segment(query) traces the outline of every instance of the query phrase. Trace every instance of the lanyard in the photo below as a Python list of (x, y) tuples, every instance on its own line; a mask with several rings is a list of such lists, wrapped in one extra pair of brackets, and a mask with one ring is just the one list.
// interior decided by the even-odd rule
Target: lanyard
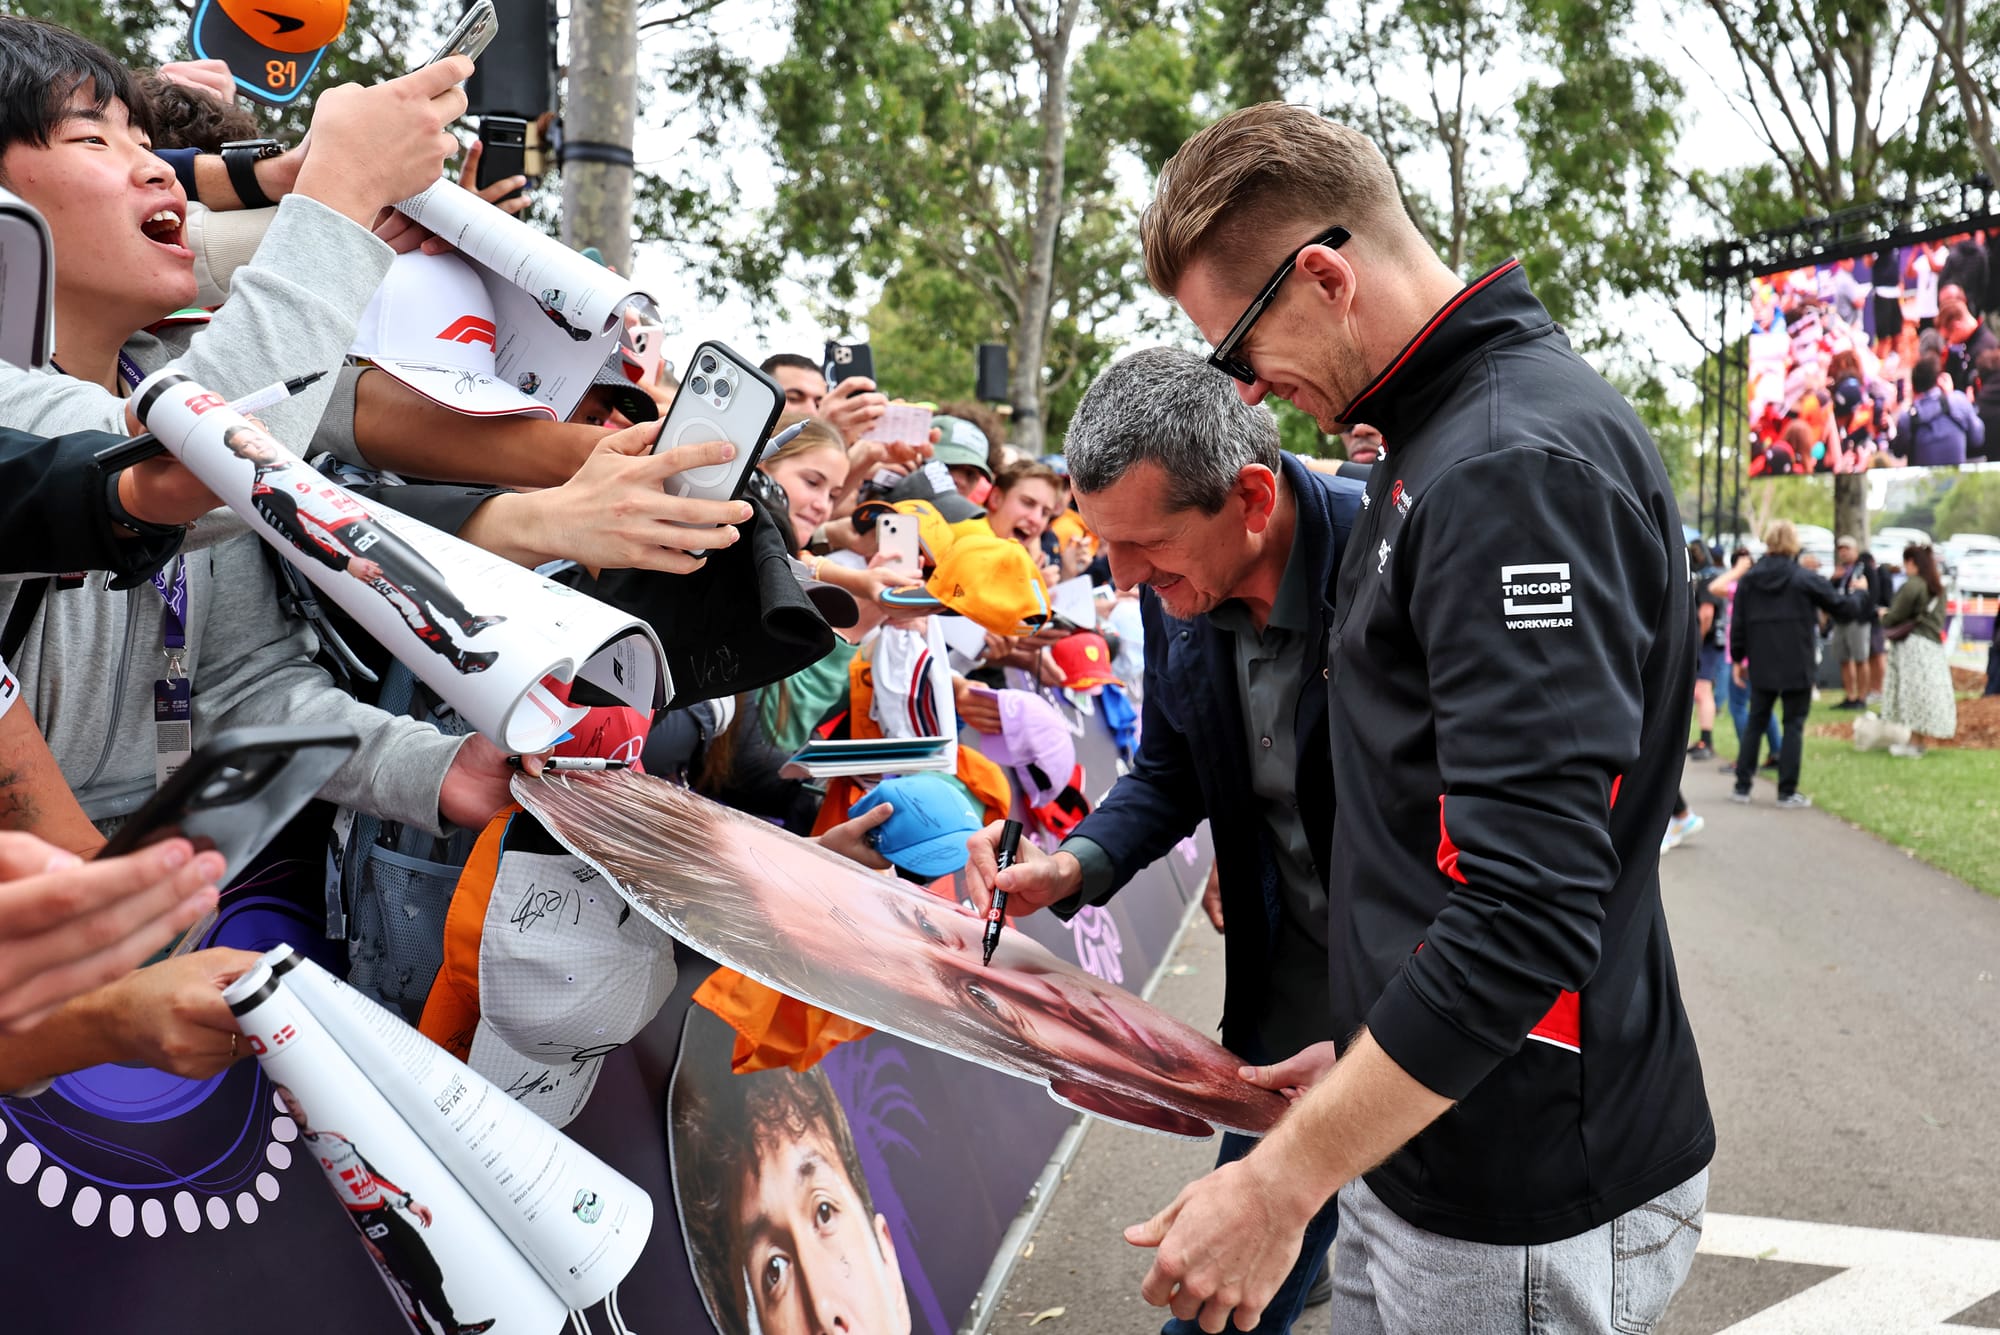
[(153, 577), (151, 584), (162, 601), (161, 631), (162, 651), (167, 663), (166, 674), (169, 679), (185, 677), (184, 663), (186, 652), (187, 579), (184, 559), (176, 557)]

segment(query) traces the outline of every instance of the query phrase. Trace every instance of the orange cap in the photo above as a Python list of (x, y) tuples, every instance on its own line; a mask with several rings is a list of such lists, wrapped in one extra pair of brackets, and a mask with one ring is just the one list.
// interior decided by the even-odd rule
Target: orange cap
[(882, 596), (885, 603), (909, 608), (940, 607), (964, 615), (995, 634), (1009, 636), (1027, 635), (1047, 623), (1051, 610), (1039, 573), (1024, 547), (1010, 540), (962, 531), (923, 589), (891, 591)]

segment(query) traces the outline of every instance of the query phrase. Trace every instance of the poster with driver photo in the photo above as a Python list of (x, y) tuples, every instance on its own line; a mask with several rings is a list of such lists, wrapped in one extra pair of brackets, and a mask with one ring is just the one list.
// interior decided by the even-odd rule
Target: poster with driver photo
[(718, 1335), (808, 1335), (823, 1330), (855, 1335), (912, 1335), (912, 1302), (899, 1253), (887, 1215), (871, 1191), (855, 1129), (821, 1066), (802, 1072), (783, 1068), (736, 1075), (730, 1069), (735, 1030), (698, 1005), (689, 1012), (668, 1099), (667, 1115), (671, 1174), (692, 1274)]

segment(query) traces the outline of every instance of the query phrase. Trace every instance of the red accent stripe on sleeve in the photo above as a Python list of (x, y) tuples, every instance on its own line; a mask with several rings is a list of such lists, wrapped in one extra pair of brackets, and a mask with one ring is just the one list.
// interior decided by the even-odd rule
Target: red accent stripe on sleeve
[(1541, 1021), (1530, 1032), (1528, 1037), (1575, 1053), (1581, 1053), (1580, 994), (1564, 990)]
[(1460, 851), (1453, 841), (1445, 824), (1444, 809), (1445, 798), (1440, 794), (1439, 803), (1439, 820), (1440, 836), (1436, 860), (1438, 869), (1450, 879), (1460, 884), (1468, 884), (1467, 879), (1458, 866)]
[[(1528, 1037), (1572, 1052), (1581, 1053), (1580, 994), (1564, 990), (1551, 1008), (1530, 1032)], [(1450, 835), (1444, 819), (1444, 798), (1442, 794), (1439, 799), (1440, 836), (1436, 861), (1440, 871), (1456, 883), (1469, 884), (1459, 867), (1460, 851)], [(1621, 776), (1614, 779), (1611, 801), (1615, 807)], [(1420, 942), (1416, 950), (1424, 948)]]

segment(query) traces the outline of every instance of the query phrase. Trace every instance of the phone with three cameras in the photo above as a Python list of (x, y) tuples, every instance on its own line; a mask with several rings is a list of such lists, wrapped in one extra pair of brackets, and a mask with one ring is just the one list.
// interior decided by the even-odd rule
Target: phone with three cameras
[(434, 64), (453, 55), (464, 55), (475, 62), (497, 34), (499, 26), (497, 15), (492, 0), (474, 0), (461, 15), (436, 52), (425, 64)]
[(728, 346), (712, 339), (698, 345), (689, 361), (686, 373), (655, 437), (652, 454), (684, 445), (723, 440), (735, 445), (735, 457), (721, 463), (686, 470), (667, 478), (663, 486), (672, 495), (721, 501), (739, 499), (784, 408), (784, 392), (773, 379)]

